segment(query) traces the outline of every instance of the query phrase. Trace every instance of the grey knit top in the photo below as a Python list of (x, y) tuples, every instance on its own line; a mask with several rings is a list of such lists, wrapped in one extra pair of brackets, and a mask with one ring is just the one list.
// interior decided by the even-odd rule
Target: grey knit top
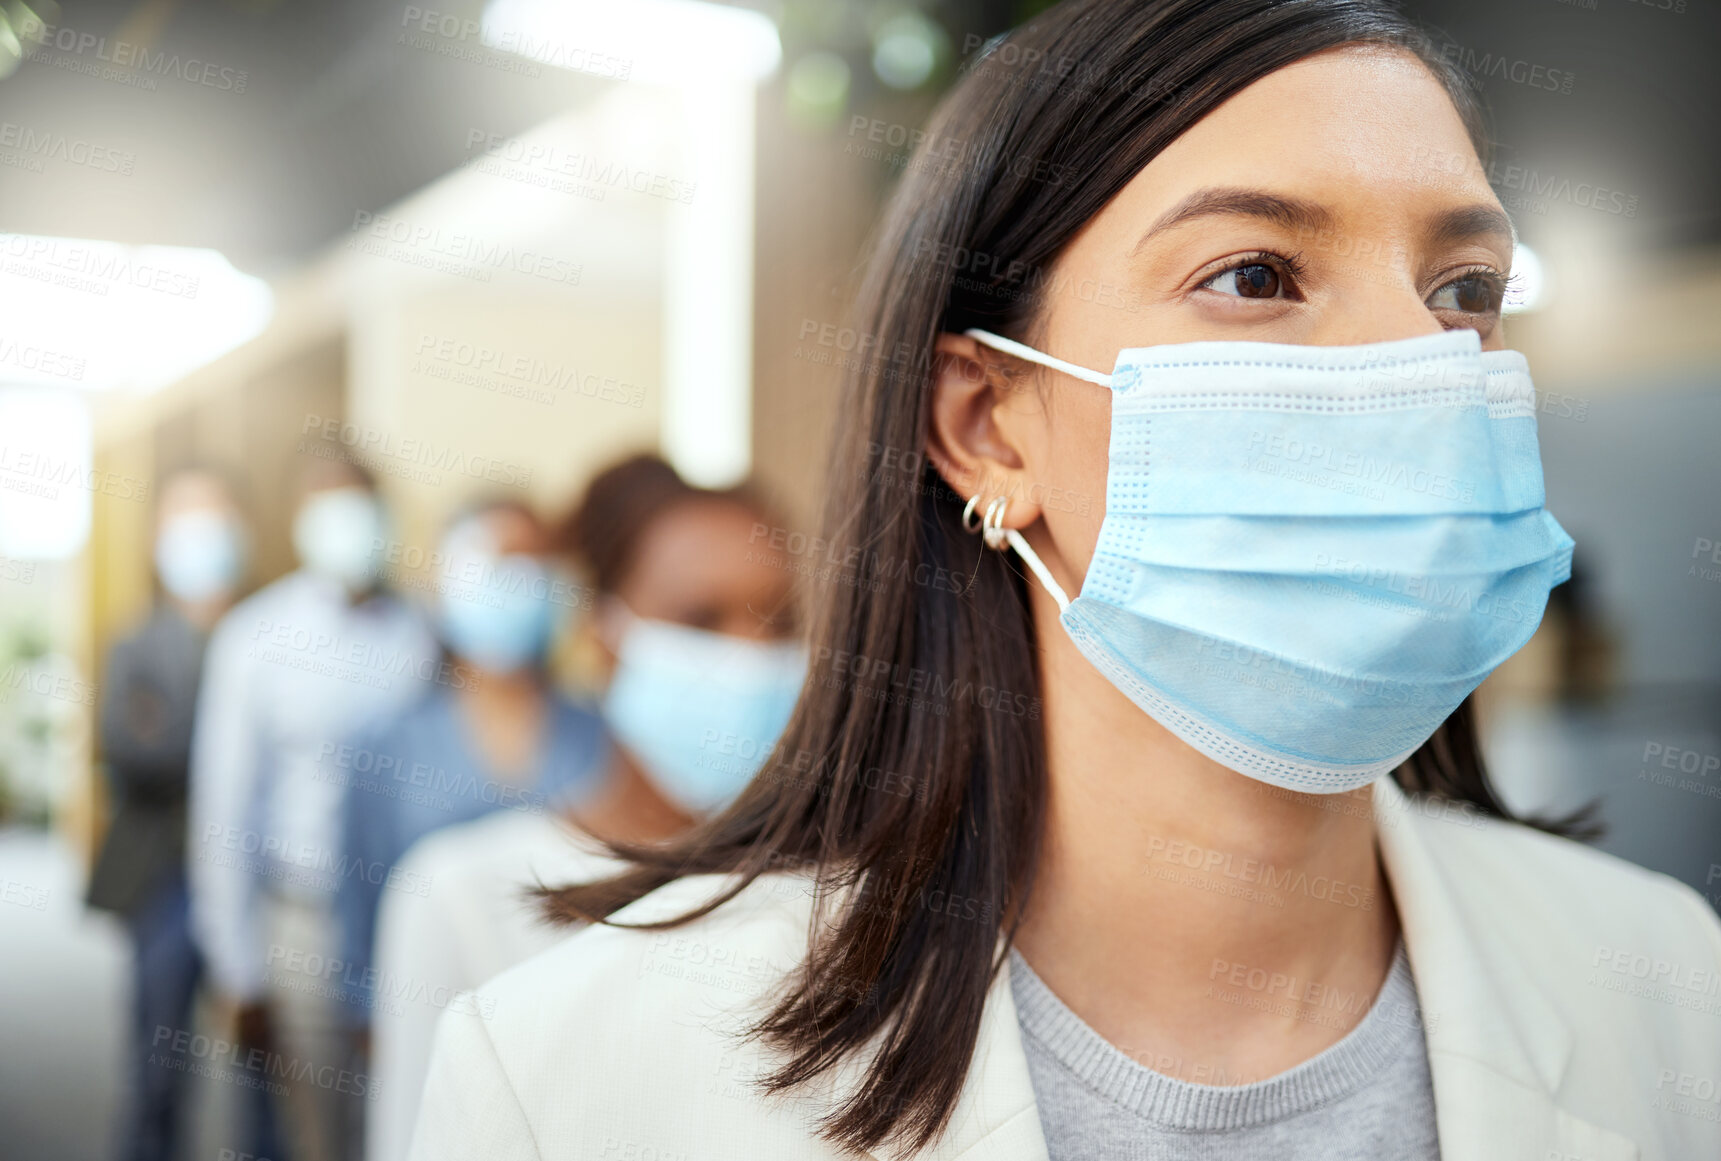
[[(1339, 1042), (1284, 1073), (1243, 1084), (1187, 1060), (1155, 1060), (1152, 1069), (1119, 1051), (1068, 1009), (1015, 951), (1011, 953), (1011, 983), (1043, 1131), (1052, 1161), (1359, 1161), (1390, 1157), (1400, 1161), (1438, 1161), (1434, 1102), (1420, 1010), (1409, 964), (1401, 943), (1386, 980), (1364, 1017)], [(1236, 988), (1223, 976), (1214, 985), (1215, 1000), (1258, 1005), (1285, 1002), (1282, 981), (1252, 989), (1246, 976)], [(1309, 1019), (1343, 1019), (1342, 1006), (1356, 1003), (1354, 993), (1332, 999), (1304, 987), (1299, 999), (1317, 998)]]

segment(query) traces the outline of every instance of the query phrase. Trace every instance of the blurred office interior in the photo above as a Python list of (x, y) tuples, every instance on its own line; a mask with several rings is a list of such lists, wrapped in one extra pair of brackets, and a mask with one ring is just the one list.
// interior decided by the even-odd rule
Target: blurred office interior
[[(444, 518), (477, 495), (507, 494), (559, 516), (593, 474), (630, 451), (657, 449), (697, 484), (757, 478), (796, 530), (814, 528), (840, 364), (860, 346), (843, 313), (864, 238), (933, 103), (988, 39), (1045, 5), (1013, 0), (767, 0), (744, 6), (677, 0), (437, 0), (441, 7), (332, 0), (13, 0), (0, 11), (0, 413), (0, 1157), (107, 1157), (121, 1095), (127, 947), (116, 923), (81, 902), (108, 811), (94, 726), (103, 656), (151, 607), (155, 484), (183, 465), (213, 465), (235, 481), (252, 530), (248, 588), (290, 570), (291, 479), (309, 456), (360, 458), (376, 475), (395, 516), (396, 584), (410, 594), (434, 577), (429, 557)], [(1537, 379), (1549, 507), (1578, 542), (1574, 572), (1538, 633), (1478, 694), (1494, 776), (1516, 809), (1559, 814), (1595, 802), (1602, 848), (1687, 881), (1721, 907), (1721, 270), (1721, 79), (1702, 57), (1721, 34), (1713, 9), (1539, 0), (1420, 0), (1410, 5), (1481, 81), (1500, 150), (1489, 174), (1534, 259), (1507, 330)], [(201, 1118), (198, 1156), (216, 1156), (224, 1139), (218, 1109)]]

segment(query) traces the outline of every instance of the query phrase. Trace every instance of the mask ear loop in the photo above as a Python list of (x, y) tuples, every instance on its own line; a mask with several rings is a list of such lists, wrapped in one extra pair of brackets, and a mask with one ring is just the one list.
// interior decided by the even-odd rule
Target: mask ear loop
[[(1018, 531), (1001, 527), (1008, 500), (1001, 498), (987, 508), (988, 521), (983, 522), (983, 534), (989, 548), (1000, 549), (1006, 544), (1014, 549), (1058, 604), (1061, 612), (1068, 609), (1071, 601), (1037, 554)], [(979, 328), (968, 328), (963, 334), (993, 349), (1063, 373), (1080, 380), (1108, 388), (1112, 387), (1112, 377), (1046, 354), (1024, 344)], [(963, 527), (971, 532), (977, 530), (970, 522), (979, 499), (977, 495), (970, 499), (963, 515)]]
[[(993, 500), (986, 508), (980, 529), (986, 546), (1000, 551), (1007, 546), (1014, 549), (1058, 605), (1061, 613), (1067, 610), (1071, 603), (1066, 593), (1028, 542), (1017, 530), (1004, 528), (1003, 523), (1009, 504), (1008, 498), (1002, 496)], [(976, 530), (970, 524), (970, 517), (979, 500), (978, 494), (968, 502), (964, 512), (964, 527), (970, 531)]]
[[(1003, 527), (1003, 515), (1009, 511), (1010, 499), (1002, 495), (986, 506), (986, 515), (979, 526), (974, 525), (974, 509), (979, 506), (979, 494), (971, 496), (962, 512), (962, 529), (980, 532), (988, 548), (1001, 550), (1008, 544), (1058, 603), (1058, 613), (1070, 608), (1069, 594), (1052, 577), (1052, 572), (1018, 530)], [(993, 349), (1044, 366), (1091, 384), (1110, 387), (1113, 378), (1037, 350), (1029, 345), (970, 326), (962, 334)]]
[(966, 336), (1002, 352), (1058, 371), (1084, 381), (1108, 388), (1112, 387), (1112, 376), (1088, 369), (1043, 353), (1029, 346), (979, 328), (971, 328), (963, 332)]

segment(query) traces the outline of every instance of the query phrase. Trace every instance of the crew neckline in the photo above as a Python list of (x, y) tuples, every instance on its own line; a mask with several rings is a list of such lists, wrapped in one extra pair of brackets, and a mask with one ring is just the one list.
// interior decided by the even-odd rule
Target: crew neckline
[(1156, 1071), (1123, 1053), (1083, 1021), (1056, 996), (1014, 947), (1010, 953), (1011, 986), (1021, 1032), (1081, 1083), (1120, 1108), (1168, 1131), (1205, 1131), (1249, 1128), (1280, 1121), (1340, 1101), (1364, 1087), (1413, 1043), (1421, 1043), (1422, 1031), (1414, 981), (1401, 938), (1386, 978), (1364, 1017), (1343, 1037), (1314, 1056), (1277, 1075), (1241, 1085), (1206, 1085)]

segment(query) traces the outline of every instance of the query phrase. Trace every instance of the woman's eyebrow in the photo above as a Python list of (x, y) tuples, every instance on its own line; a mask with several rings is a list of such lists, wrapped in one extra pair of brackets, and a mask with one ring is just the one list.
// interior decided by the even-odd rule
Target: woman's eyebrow
[(1193, 220), (1210, 216), (1243, 216), (1264, 219), (1284, 228), (1311, 233), (1332, 230), (1335, 224), (1334, 214), (1321, 205), (1301, 199), (1254, 189), (1234, 187), (1211, 187), (1198, 190), (1186, 197), (1155, 221), (1128, 252), (1128, 257), (1134, 257), (1152, 237)]
[[(1318, 203), (1262, 190), (1234, 187), (1208, 187), (1188, 195), (1153, 223), (1129, 251), (1127, 257), (1134, 257), (1152, 237), (1196, 219), (1213, 216), (1243, 216), (1261, 219), (1304, 236), (1324, 232), (1337, 232), (1334, 213)], [(1516, 239), (1509, 217), (1499, 208), (1482, 202), (1440, 211), (1424, 227), (1423, 233), (1431, 249), (1489, 237), (1503, 241), (1509, 252)]]
[(1445, 210), (1434, 216), (1424, 228), (1424, 235), (1431, 250), (1446, 247), (1457, 243), (1490, 238), (1504, 242), (1506, 252), (1510, 255), (1516, 243), (1515, 233), (1509, 217), (1498, 207), (1483, 202)]

